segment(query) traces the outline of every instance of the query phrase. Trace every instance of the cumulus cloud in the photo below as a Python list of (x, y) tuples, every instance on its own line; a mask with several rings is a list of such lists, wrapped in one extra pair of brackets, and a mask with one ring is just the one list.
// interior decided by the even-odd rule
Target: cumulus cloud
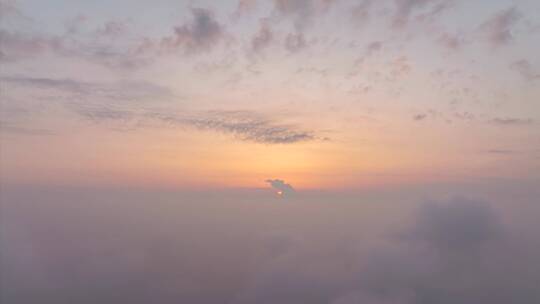
[(284, 182), (283, 180), (277, 179), (269, 179), (265, 181), (270, 184), (270, 186), (280, 192), (280, 194), (284, 196), (284, 197), (287, 196), (291, 195), (295, 193), (295, 189), (289, 184)]
[(512, 41), (514, 36), (512, 32), (513, 28), (522, 17), (521, 13), (520, 13), (516, 7), (511, 7), (497, 13), (491, 17), (480, 26), (480, 30), (485, 36), (488, 42), (491, 46), (496, 47), (502, 46), (508, 44)]

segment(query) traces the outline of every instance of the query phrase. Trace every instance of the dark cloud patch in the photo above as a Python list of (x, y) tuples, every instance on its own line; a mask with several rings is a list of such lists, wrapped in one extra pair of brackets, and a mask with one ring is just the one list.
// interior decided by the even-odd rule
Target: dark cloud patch
[(509, 44), (513, 41), (514, 36), (512, 31), (514, 26), (518, 23), (522, 17), (521, 13), (520, 13), (516, 7), (511, 7), (497, 13), (484, 22), (480, 27), (480, 30), (484, 35), (490, 45), (494, 47), (498, 47)]
[(96, 30), (96, 34), (100, 36), (111, 37), (119, 37), (123, 35), (127, 32), (127, 27), (124, 23), (116, 21), (110, 21), (108, 22), (107, 22), (101, 27)]
[(285, 41), (285, 48), (290, 52), (297, 52), (307, 47), (308, 45), (307, 41), (302, 33), (290, 33), (286, 36)]
[(448, 202), (442, 203), (425, 203), (419, 210), (415, 225), (412, 232), (413, 237), (429, 244), (439, 250), (447, 252), (454, 250), (464, 250), (466, 251), (481, 245), (498, 237), (502, 230), (501, 224), (495, 212), (487, 203), (461, 198), (457, 198)]
[(425, 120), (423, 119), (427, 118), (427, 114), (417, 114), (413, 116), (413, 120), (418, 121)]
[(252, 48), (255, 52), (259, 52), (270, 46), (274, 39), (274, 34), (267, 22), (263, 21), (260, 24), (260, 26), (259, 31), (254, 35), (251, 41)]
[(373, 41), (366, 46), (366, 56), (370, 56), (382, 50), (383, 44), (381, 41)]
[(452, 33), (444, 32), (438, 37), (437, 41), (440, 45), (446, 49), (454, 51), (458, 50), (464, 46), (466, 42), (465, 39), (462, 35)]
[(533, 66), (528, 60), (524, 59), (513, 62), (510, 66), (510, 68), (518, 73), (524, 79), (528, 81), (540, 80), (540, 71), (536, 70)]
[(210, 130), (233, 135), (241, 140), (267, 144), (289, 144), (315, 140), (319, 138), (312, 132), (302, 130), (292, 125), (279, 124), (266, 117), (256, 113), (245, 111), (212, 111), (203, 113), (187, 115), (172, 115), (160, 113), (149, 113), (147, 116), (172, 125), (187, 126), (193, 127), (202, 130)]
[(297, 30), (302, 30), (306, 27), (311, 25), (314, 21), (314, 18), (327, 11), (337, 0), (274, 0), (274, 8), (280, 15), (292, 18), (292, 19)]
[(282, 180), (278, 179), (269, 179), (265, 181), (273, 188), (278, 191), (280, 195), (284, 197), (289, 196), (295, 193), (296, 192), (294, 188), (289, 184)]
[(221, 41), (222, 41), (225, 35), (225, 31), (224, 26), (219, 23), (215, 18), (214, 12), (208, 9), (200, 8), (191, 8), (192, 20), (183, 25), (174, 28), (174, 36), (164, 38), (161, 42), (161, 46), (170, 49), (183, 48), (186, 52), (191, 53), (202, 51), (209, 51)]

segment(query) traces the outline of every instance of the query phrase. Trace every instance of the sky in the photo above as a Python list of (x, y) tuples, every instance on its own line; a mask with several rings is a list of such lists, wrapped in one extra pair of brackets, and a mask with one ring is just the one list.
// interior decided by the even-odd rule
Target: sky
[(304, 189), (335, 189), (368, 188), (376, 186), (499, 179), (538, 180), (540, 160), (540, 107), (538, 102), (540, 74), (540, 8), (537, 1), (482, 1), (420, 0), (370, 1), (327, 0), (269, 1), (2, 1), (1, 36), (1, 179), (5, 184), (121, 186), (183, 188), (265, 187), (265, 179), (281, 178)]
[(48, 0), (0, 0), (0, 270), (0, 302), (8, 304), (128, 303), (393, 304), (540, 303), (540, 199), (540, 2), (536, 0), (152, 0)]

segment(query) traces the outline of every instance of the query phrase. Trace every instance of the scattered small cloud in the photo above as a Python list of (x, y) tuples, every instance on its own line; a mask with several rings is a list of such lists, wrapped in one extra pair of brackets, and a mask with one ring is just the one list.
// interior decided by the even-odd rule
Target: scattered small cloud
[(417, 114), (413, 116), (413, 120), (418, 121), (425, 120), (423, 119), (427, 118), (427, 114)]
[(524, 79), (528, 81), (539, 80), (540, 78), (540, 71), (536, 70), (528, 60), (524, 59), (513, 62), (509, 67), (521, 75)]
[(267, 22), (263, 20), (264, 21), (261, 21), (259, 30), (253, 37), (251, 41), (252, 48), (255, 52), (259, 52), (271, 45), (271, 44), (274, 39), (274, 34), (271, 29)]
[(233, 18), (239, 18), (252, 12), (256, 9), (257, 5), (257, 0), (238, 0), (237, 8), (233, 14)]
[(299, 33), (293, 34), (294, 33), (290, 33), (286, 36), (285, 41), (285, 48), (289, 51), (293, 53), (301, 50), (305, 48), (308, 44), (303, 34)]
[(221, 41), (225, 38), (225, 30), (223, 25), (216, 20), (214, 12), (208, 9), (202, 8), (191, 8), (192, 20), (185, 24), (174, 28), (174, 36), (162, 38), (161, 46), (167, 49), (183, 48), (186, 53), (191, 53), (203, 51), (209, 51)]
[(382, 49), (383, 45), (384, 44), (380, 41), (373, 41), (366, 46), (366, 56), (370, 56), (378, 52)]
[(514, 37), (512, 32), (513, 28), (522, 17), (521, 13), (520, 13), (516, 7), (511, 7), (497, 13), (491, 17), (480, 26), (480, 30), (484, 35), (491, 46), (495, 47), (499, 47), (508, 44), (512, 42)]
[(283, 16), (290, 17), (293, 21), (296, 29), (300, 31), (314, 22), (313, 19), (317, 16), (328, 11), (328, 9), (338, 0), (274, 0), (274, 10), (279, 14)]
[(465, 44), (465, 40), (463, 36), (459, 34), (455, 34), (447, 32), (443, 32), (439, 37), (437, 41), (442, 46), (446, 49), (454, 51), (459, 49)]
[(361, 27), (367, 24), (371, 16), (371, 11), (374, 1), (372, 0), (363, 0), (363, 1), (354, 6), (351, 10), (351, 14), (353, 23), (358, 26)]

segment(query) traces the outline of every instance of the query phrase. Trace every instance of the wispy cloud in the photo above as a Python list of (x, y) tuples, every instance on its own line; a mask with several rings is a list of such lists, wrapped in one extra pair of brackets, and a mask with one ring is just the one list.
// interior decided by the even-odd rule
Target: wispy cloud
[(175, 115), (159, 113), (149, 113), (147, 116), (169, 124), (183, 126), (189, 126), (201, 130), (209, 130), (232, 135), (241, 140), (246, 141), (269, 144), (289, 144), (314, 140), (319, 139), (313, 132), (303, 130), (293, 125), (281, 124), (263, 115), (257, 113), (246, 111), (211, 111), (188, 115)]
[(534, 123), (534, 120), (530, 119), (516, 118), (506, 117), (504, 118), (494, 118), (489, 121), (490, 123), (503, 126), (517, 126), (530, 125)]
[(248, 111), (224, 111), (186, 112), (178, 114), (172, 114), (164, 110), (145, 110), (143, 106), (136, 110), (132, 109), (126, 110), (126, 101), (167, 100), (174, 95), (166, 88), (150, 83), (140, 82), (97, 83), (63, 79), (11, 76), (0, 76), (0, 82), (6, 85), (35, 90), (53, 90), (58, 92), (58, 99), (65, 102), (65, 107), (83, 118), (95, 122), (133, 123), (139, 121), (152, 121), (171, 125), (192, 127), (201, 130), (208, 130), (232, 135), (239, 140), (270, 144), (287, 144), (322, 139), (314, 134), (314, 132), (304, 130), (294, 125), (280, 123), (266, 115)]
[(17, 135), (38, 136), (46, 136), (55, 135), (56, 133), (52, 131), (47, 129), (35, 128), (31, 128), (24, 126), (13, 125), (13, 124), (5, 122), (0, 122), (0, 134), (13, 134)]
[(89, 97), (121, 101), (132, 101), (166, 99), (172, 98), (174, 95), (168, 88), (148, 82), (121, 81), (113, 83), (106, 83), (79, 81), (72, 79), (65, 79), (38, 77), (18, 76), (0, 76), (0, 82), (4, 85), (15, 86), (30, 89), (57, 90), (60, 94), (77, 95), (79, 98), (84, 97)]
[(515, 150), (501, 149), (491, 149), (486, 151), (487, 153), (492, 154), (507, 155), (516, 153), (516, 151)]

